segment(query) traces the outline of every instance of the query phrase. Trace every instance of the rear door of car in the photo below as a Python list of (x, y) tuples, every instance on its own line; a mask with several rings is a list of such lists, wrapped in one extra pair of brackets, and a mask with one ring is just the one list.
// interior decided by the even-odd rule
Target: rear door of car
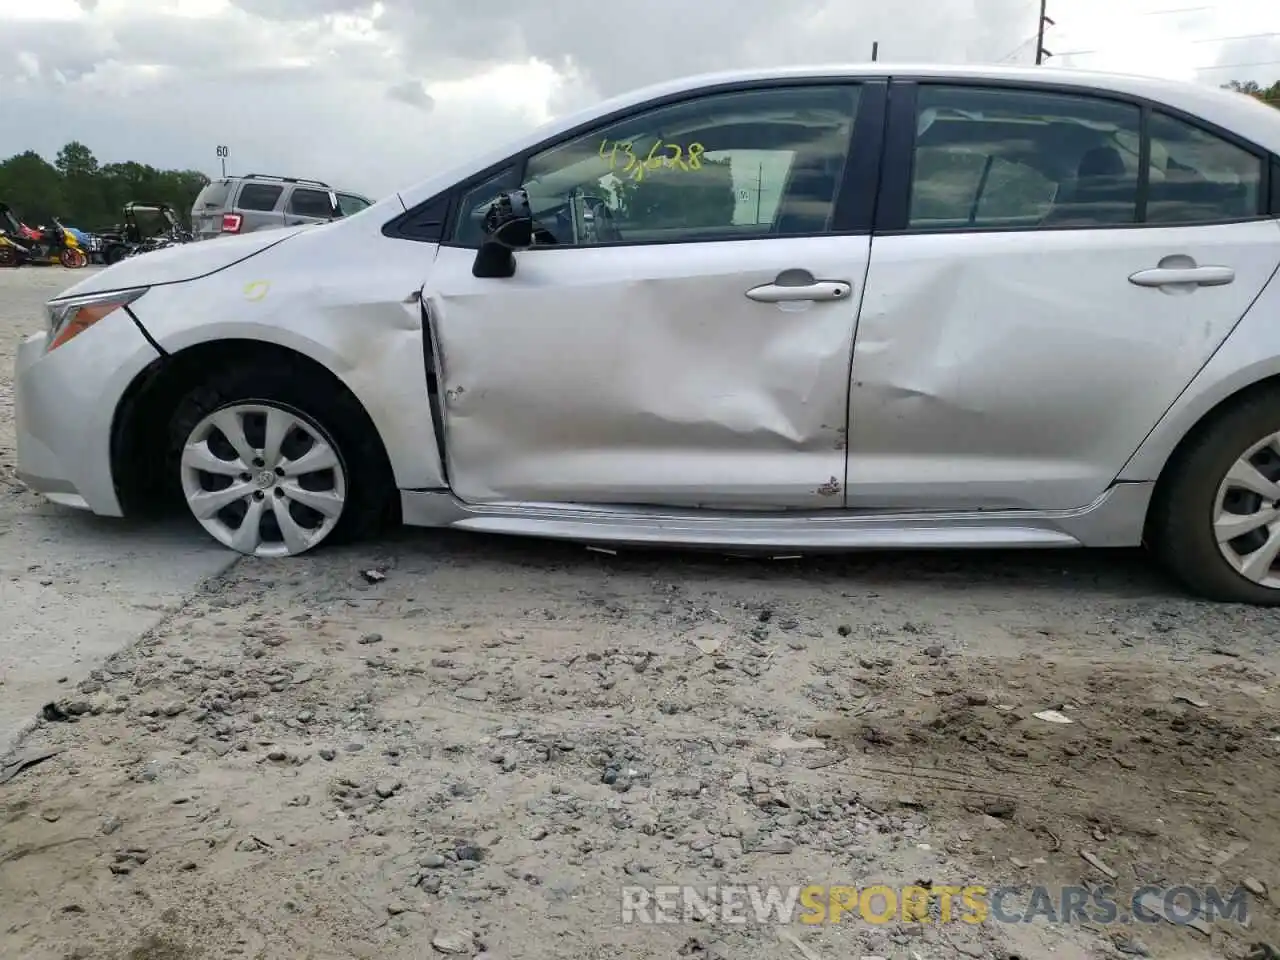
[(263, 180), (245, 180), (241, 184), (232, 211), (242, 217), (240, 232), (247, 233), (266, 228), (282, 227), (284, 223), (285, 184), (277, 181)]
[(1090, 88), (921, 78), (895, 81), (872, 253), (852, 366), (847, 492), (850, 508), (947, 511), (982, 509), (1077, 509), (1104, 495), (1128, 459), (1234, 327), (1280, 266), (1280, 226), (1269, 212), (1267, 152), (1196, 118), (1144, 101)]

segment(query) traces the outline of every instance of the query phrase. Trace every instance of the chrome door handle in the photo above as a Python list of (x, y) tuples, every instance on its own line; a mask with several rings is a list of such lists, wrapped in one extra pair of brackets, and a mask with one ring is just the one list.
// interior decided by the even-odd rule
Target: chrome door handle
[(761, 285), (746, 291), (746, 296), (756, 302), (769, 303), (812, 301), (830, 301), (848, 298), (851, 292), (851, 285), (845, 282), (833, 281), (818, 281), (801, 285), (786, 285), (774, 283)]
[(1235, 276), (1233, 268), (1222, 266), (1197, 266), (1195, 267), (1153, 268), (1137, 272), (1129, 277), (1129, 281), (1136, 285), (1146, 287), (1160, 287), (1172, 285), (1217, 286), (1233, 283)]

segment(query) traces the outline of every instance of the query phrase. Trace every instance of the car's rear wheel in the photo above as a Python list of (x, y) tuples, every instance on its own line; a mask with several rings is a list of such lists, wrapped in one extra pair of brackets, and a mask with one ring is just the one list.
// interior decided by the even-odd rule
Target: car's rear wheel
[(1205, 427), (1178, 456), (1158, 488), (1148, 523), (1147, 542), (1165, 565), (1191, 589), (1211, 599), (1271, 606), (1280, 605), (1280, 390), (1267, 390), (1233, 406)]
[(379, 447), (362, 424), (363, 414), (350, 394), (313, 383), (297, 373), (251, 364), (244, 370), (227, 373), (186, 396), (172, 422), (169, 461), (188, 509), (202, 527), (220, 543), (241, 553), (261, 557), (282, 557), (302, 554), (324, 543), (356, 539), (375, 533), (384, 518), (392, 484)]

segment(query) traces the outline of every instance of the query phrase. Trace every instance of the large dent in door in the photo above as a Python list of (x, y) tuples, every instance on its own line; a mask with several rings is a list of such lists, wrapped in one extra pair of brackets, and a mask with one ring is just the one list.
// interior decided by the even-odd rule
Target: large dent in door
[[(562, 274), (553, 274), (559, 283), (540, 284), (530, 256), (514, 278), (478, 288), (464, 282), (454, 291), (427, 294), (431, 320), (442, 348), (441, 381), (451, 478), (469, 500), (525, 499), (580, 466), (581, 487), (570, 492), (577, 500), (601, 502), (643, 501), (698, 506), (764, 506), (769, 496), (798, 506), (815, 498), (838, 499), (843, 487), (844, 416), (852, 321), (846, 310), (814, 310), (814, 304), (754, 305), (727, 326), (723, 306), (745, 299), (742, 273), (599, 282), (586, 262), (571, 284), (578, 289), (566, 300)], [(810, 470), (803, 498), (797, 498), (794, 472)], [(590, 303), (590, 311), (565, 310), (565, 303)], [(759, 467), (750, 489), (740, 480)], [(766, 491), (783, 463), (774, 491)]]

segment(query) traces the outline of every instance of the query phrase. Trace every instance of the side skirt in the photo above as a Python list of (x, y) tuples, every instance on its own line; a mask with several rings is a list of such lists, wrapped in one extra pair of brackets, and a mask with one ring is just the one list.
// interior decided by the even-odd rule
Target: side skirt
[(1062, 511), (1003, 511), (935, 513), (888, 513), (836, 511), (798, 512), (723, 512), (670, 510), (663, 507), (532, 503), (466, 504), (447, 491), (401, 491), (404, 523), (409, 526), (462, 529), (470, 531), (627, 546), (683, 545), (691, 547), (770, 551), (776, 550), (823, 551), (880, 549), (1128, 547), (1141, 545), (1146, 510), (1155, 485), (1151, 482), (1117, 483), (1086, 507)]

